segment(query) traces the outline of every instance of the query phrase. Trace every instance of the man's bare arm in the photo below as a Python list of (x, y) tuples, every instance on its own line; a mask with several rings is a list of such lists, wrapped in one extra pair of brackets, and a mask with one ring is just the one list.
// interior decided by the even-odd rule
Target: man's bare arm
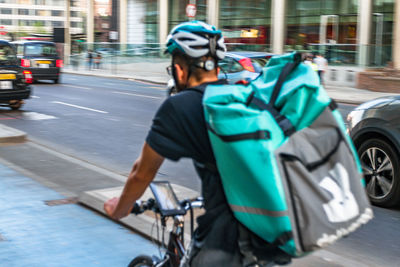
[(145, 142), (140, 156), (135, 162), (127, 180), (121, 195), (119, 198), (113, 198), (104, 203), (104, 209), (108, 215), (114, 219), (119, 219), (128, 215), (129, 215), (135, 201), (140, 198), (154, 178), (157, 172), (164, 160), (164, 158), (155, 151)]

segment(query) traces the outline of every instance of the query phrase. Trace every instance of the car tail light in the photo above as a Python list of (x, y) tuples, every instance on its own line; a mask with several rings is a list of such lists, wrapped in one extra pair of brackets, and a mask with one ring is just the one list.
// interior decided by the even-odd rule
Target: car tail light
[(23, 71), (23, 72), (25, 79), (26, 83), (32, 84), (33, 83), (33, 79), (32, 72), (27, 70)]
[(254, 68), (250, 59), (251, 58), (244, 58), (240, 60), (239, 61), (239, 62), (245, 70), (252, 72), (255, 72)]
[(24, 67), (30, 67), (30, 60), (28, 59), (21, 59), (21, 66)]
[(240, 80), (234, 83), (237, 84), (248, 85), (249, 83), (249, 81), (247, 80)]
[(56, 60), (56, 67), (62, 68), (63, 66), (63, 60)]

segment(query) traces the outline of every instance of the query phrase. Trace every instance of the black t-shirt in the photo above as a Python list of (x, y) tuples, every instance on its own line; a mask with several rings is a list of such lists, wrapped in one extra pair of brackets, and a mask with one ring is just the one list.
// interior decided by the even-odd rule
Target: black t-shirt
[[(153, 120), (153, 124), (148, 134), (146, 141), (155, 151), (164, 157), (176, 161), (183, 157), (190, 158), (201, 163), (210, 163), (215, 165), (215, 159), (213, 154), (206, 127), (202, 102), (203, 93), (192, 89), (188, 89), (166, 99), (157, 112)], [(233, 252), (237, 244), (237, 229), (236, 221), (231, 213), (224, 194), (220, 178), (218, 173), (202, 168), (195, 164), (196, 170), (202, 181), (202, 192), (206, 213), (198, 218), (198, 228), (196, 232), (196, 240), (200, 242), (204, 241), (206, 236), (209, 235), (206, 242), (208, 247), (229, 251)], [(195, 88), (203, 91), (208, 84), (226, 84), (226, 80), (220, 80), (216, 82), (203, 84)]]

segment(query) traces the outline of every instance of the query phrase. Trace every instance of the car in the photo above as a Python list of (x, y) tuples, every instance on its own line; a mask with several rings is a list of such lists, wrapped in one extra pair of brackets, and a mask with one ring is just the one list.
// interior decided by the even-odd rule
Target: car
[(24, 104), (23, 100), (29, 98), (31, 94), (31, 86), (28, 84), (33, 81), (31, 73), (29, 70), (23, 70), (23, 68), (19, 66), (16, 54), (15, 47), (7, 41), (0, 40), (0, 105), (4, 106), (5, 105), (9, 107), (14, 110), (18, 110)]
[(267, 63), (268, 61), (274, 54), (261, 52), (227, 52), (225, 58), (219, 61), (220, 72), (219, 77), (220, 79), (224, 78), (227, 79), (228, 83), (233, 84), (243, 81), (249, 81), (257, 78), (262, 69)]
[(400, 96), (391, 96), (387, 97), (379, 98), (363, 103), (348, 114), (347, 119), (348, 131), (355, 145), (365, 177), (366, 187), (367, 192), (372, 204), (384, 207), (392, 207), (400, 204)]
[[(276, 54), (261, 52), (247, 52), (243, 51), (241, 52), (230, 52), (226, 53), (225, 58), (219, 61), (218, 65), (220, 68), (220, 72), (218, 76), (219, 79), (226, 79), (229, 84), (246, 83), (258, 77), (262, 70), (262, 69), (267, 63), (271, 57)], [(169, 79), (167, 86), (167, 94), (171, 95), (176, 93), (175, 84), (173, 79)]]
[(16, 47), (18, 60), (21, 66), (24, 70), (28, 70), (32, 72), (33, 79), (34, 81), (43, 80), (53, 80), (55, 84), (60, 82), (60, 73), (63, 66), (63, 60), (59, 57), (55, 43), (46, 41), (16, 41), (11, 43)]

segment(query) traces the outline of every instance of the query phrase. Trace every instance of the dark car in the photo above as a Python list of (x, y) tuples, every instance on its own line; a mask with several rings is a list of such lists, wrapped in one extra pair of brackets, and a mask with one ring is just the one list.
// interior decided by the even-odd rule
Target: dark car
[[(218, 76), (219, 79), (226, 79), (230, 84), (241, 83), (245, 83), (254, 79), (258, 77), (263, 68), (274, 54), (262, 52), (227, 52), (224, 59), (223, 59), (218, 62), (218, 66), (220, 67), (220, 72)], [(169, 79), (167, 87), (168, 91), (167, 91), (169, 95), (176, 93), (175, 90), (175, 84), (173, 79)]]
[(219, 77), (220, 79), (223, 78), (227, 79), (230, 84), (234, 84), (241, 81), (248, 80), (252, 80), (256, 78), (259, 74), (268, 61), (274, 54), (262, 52), (230, 52), (226, 54), (224, 59), (219, 61), (220, 72)]
[(19, 60), (20, 65), (26, 70), (31, 71), (33, 76), (34, 81), (41, 80), (53, 80), (55, 84), (60, 82), (60, 71), (63, 66), (63, 61), (58, 55), (55, 43), (51, 42), (43, 41), (17, 41), (12, 43), (16, 46), (17, 56)]
[(347, 120), (349, 133), (353, 140), (360, 158), (361, 164), (365, 177), (367, 191), (372, 203), (379, 206), (387, 207), (391, 207), (400, 203), (400, 96), (394, 96), (375, 99), (362, 104), (348, 114)]
[(32, 79), (31, 72), (23, 69), (19, 66), (17, 58), (15, 49), (9, 42), (0, 40), (0, 105), (5, 105), (10, 107), (15, 110), (19, 109), (23, 103), (23, 99), (29, 98), (31, 93), (31, 87), (26, 83), (31, 83)]

